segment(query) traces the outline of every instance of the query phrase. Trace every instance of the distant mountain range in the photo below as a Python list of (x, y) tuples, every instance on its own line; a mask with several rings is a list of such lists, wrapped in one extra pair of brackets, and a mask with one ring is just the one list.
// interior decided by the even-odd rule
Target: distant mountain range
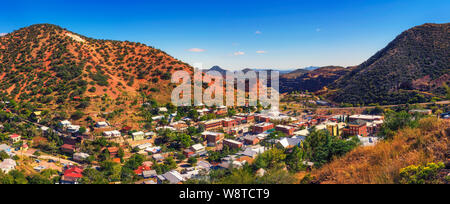
[[(288, 74), (293, 72), (302, 70), (307, 71), (312, 71), (319, 68), (320, 67), (316, 67), (310, 66), (312, 67), (308, 67), (295, 70), (295, 69), (282, 70), (280, 69), (271, 69), (269, 68), (265, 69), (247, 68), (242, 69), (242, 70), (244, 73), (250, 71), (260, 72), (263, 71), (277, 71), (281, 74), (280, 75)], [(218, 71), (223, 75), (229, 70), (224, 69), (219, 66), (216, 65), (209, 69), (205, 69), (203, 70), (204, 72), (213, 71)]]

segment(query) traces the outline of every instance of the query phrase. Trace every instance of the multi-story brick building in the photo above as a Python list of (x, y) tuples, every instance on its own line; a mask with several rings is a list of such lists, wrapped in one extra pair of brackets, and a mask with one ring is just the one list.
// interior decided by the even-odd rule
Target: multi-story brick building
[(223, 133), (211, 132), (207, 131), (203, 133), (202, 132), (202, 137), (206, 140), (209, 145), (215, 145), (222, 141), (224, 139), (224, 135)]
[(344, 135), (347, 136), (360, 136), (367, 137), (368, 135), (367, 126), (367, 122), (361, 120), (357, 120), (353, 122), (350, 122), (346, 128), (344, 130)]
[(290, 136), (294, 135), (295, 128), (290, 126), (281, 125), (277, 125), (275, 128), (277, 132), (278, 131), (283, 132), (285, 135)]
[(274, 124), (272, 123), (262, 123), (255, 125), (252, 130), (253, 132), (258, 134), (263, 133), (270, 130), (274, 129)]
[(199, 125), (202, 125), (205, 129), (207, 131), (219, 130), (223, 128), (223, 123), (221, 119), (217, 119), (219, 120), (212, 120), (203, 122)]
[(223, 145), (226, 146), (230, 147), (231, 149), (235, 149), (242, 148), (243, 144), (243, 143), (233, 140), (232, 140), (227, 139), (223, 141)]

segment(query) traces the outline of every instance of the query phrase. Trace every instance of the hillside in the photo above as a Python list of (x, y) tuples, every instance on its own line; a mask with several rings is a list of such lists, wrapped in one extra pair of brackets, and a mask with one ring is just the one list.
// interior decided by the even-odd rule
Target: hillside
[(323, 67), (310, 71), (302, 69), (280, 76), (280, 92), (283, 93), (295, 91), (305, 91), (307, 90), (311, 92), (315, 92), (320, 90), (328, 86), (335, 81), (346, 74), (350, 72), (349, 68), (340, 67), (336, 66), (326, 66), (328, 67)]
[(334, 184), (391, 184), (400, 182), (400, 170), (411, 165), (423, 165), (433, 162), (443, 162), (448, 164), (449, 158), (450, 121), (446, 120), (438, 120), (435, 118), (427, 118), (420, 121), (418, 128), (406, 128), (399, 131), (392, 140), (382, 142), (373, 147), (359, 147), (354, 150), (343, 157), (335, 160), (319, 169), (313, 170), (311, 173), (312, 178), (311, 183)]
[(123, 91), (133, 95), (141, 89), (149, 93), (151, 88), (159, 88), (161, 97), (155, 98), (160, 101), (167, 101), (167, 96), (169, 89), (170, 74), (176, 70), (192, 70), (188, 65), (177, 60), (160, 50), (138, 43), (103, 40), (97, 40), (79, 35), (66, 30), (58, 26), (46, 24), (40, 24), (21, 29), (0, 38), (0, 71), (1, 87), (3, 92), (21, 100), (43, 100), (42, 97), (53, 97), (54, 100), (46, 100), (61, 103), (73, 97), (99, 96), (106, 94), (114, 99), (119, 97)]
[(192, 68), (188, 65), (172, 57), (160, 50), (139, 43), (92, 39), (72, 32), (55, 25), (45, 24), (39, 24), (17, 30), (0, 38), (0, 94), (4, 97), (24, 102), (30, 102), (49, 109), (64, 106), (63, 111), (72, 112), (76, 109), (83, 110), (88, 113), (96, 113), (107, 110), (112, 111), (116, 108), (128, 113), (133, 107), (129, 105), (143, 94), (149, 95), (158, 102), (169, 102), (173, 85), (170, 84), (171, 74), (177, 70), (185, 70), (191, 72)]
[(337, 102), (342, 102), (356, 104), (367, 104), (371, 103), (390, 104), (413, 103), (429, 101), (434, 96), (442, 96), (445, 92), (442, 87), (442, 83), (450, 81), (450, 46), (450, 23), (445, 24), (426, 24), (412, 28), (404, 32), (400, 35), (386, 47), (348, 74), (338, 80), (329, 87), (335, 91), (330, 93), (329, 98)]

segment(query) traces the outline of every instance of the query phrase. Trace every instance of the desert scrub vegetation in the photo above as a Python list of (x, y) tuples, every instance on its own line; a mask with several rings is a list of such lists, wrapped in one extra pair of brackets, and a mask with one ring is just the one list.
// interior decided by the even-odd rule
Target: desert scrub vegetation
[(406, 180), (401, 174), (401, 170), (413, 165), (426, 165), (429, 163), (436, 163), (448, 160), (446, 153), (448, 152), (450, 131), (450, 121), (446, 120), (442, 120), (432, 117), (420, 119), (417, 127), (411, 127), (407, 126), (400, 129), (393, 135), (392, 139), (385, 140), (372, 147), (359, 147), (352, 151), (344, 157), (337, 159), (319, 169), (313, 170), (311, 173), (312, 178), (311, 183), (333, 183), (356, 184), (388, 184), (401, 183)]
[[(445, 168), (445, 164), (442, 162), (438, 162), (440, 163), (429, 163), (426, 165), (418, 165), (420, 166), (412, 165), (407, 167), (400, 170), (400, 183), (405, 184), (438, 184), (443, 183), (439, 180), (438, 175), (439, 171)], [(447, 176), (446, 180), (450, 179)]]

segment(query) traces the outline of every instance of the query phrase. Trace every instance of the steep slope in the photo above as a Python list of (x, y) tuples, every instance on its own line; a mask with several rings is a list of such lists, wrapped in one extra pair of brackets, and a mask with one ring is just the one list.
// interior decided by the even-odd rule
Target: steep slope
[(444, 91), (442, 84), (450, 81), (450, 29), (449, 31), (450, 24), (426, 24), (418, 26), (404, 32), (400, 35), (386, 47), (348, 74), (340, 79), (330, 87), (336, 91), (330, 94), (330, 99), (339, 102), (343, 102), (355, 104), (367, 104), (371, 103), (390, 104), (425, 102), (434, 96), (439, 96), (443, 95)]
[(346, 74), (350, 72), (350, 68), (347, 68), (335, 66), (329, 66), (323, 67), (310, 71), (304, 70), (297, 70), (291, 73), (280, 76), (280, 92), (283, 93), (295, 91), (305, 91), (307, 90), (311, 92), (315, 92), (320, 90), (328, 86), (335, 81)]
[(399, 131), (392, 140), (382, 142), (372, 147), (359, 147), (341, 158), (339, 158), (324, 166), (311, 172), (312, 179), (311, 183), (334, 184), (388, 184), (399, 183), (400, 175), (400, 169), (413, 165), (423, 165), (432, 162), (445, 162), (448, 170), (450, 162), (449, 142), (450, 136), (450, 120), (439, 120), (435, 118), (427, 118), (421, 120), (418, 128), (406, 128)]
[(48, 104), (62, 104), (75, 98), (81, 98), (102, 96), (106, 94), (112, 99), (116, 99), (122, 96), (129, 96), (138, 95), (144, 92), (148, 94), (155, 92), (154, 99), (161, 102), (167, 102), (170, 97), (170, 91), (173, 87), (170, 83), (171, 73), (177, 70), (192, 71), (191, 67), (159, 50), (139, 43), (92, 39), (73, 33), (55, 25), (45, 24), (39, 24), (18, 30), (0, 38), (0, 91), (2, 95), (10, 96), (16, 99), (37, 102), (44, 102)]

